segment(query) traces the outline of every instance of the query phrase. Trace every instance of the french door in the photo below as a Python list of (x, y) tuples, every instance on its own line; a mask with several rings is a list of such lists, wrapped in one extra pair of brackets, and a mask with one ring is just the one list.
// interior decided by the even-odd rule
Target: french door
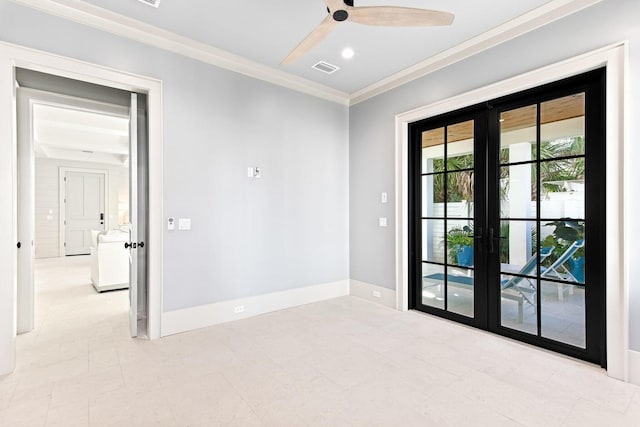
[(604, 202), (605, 198), (604, 167), (604, 69), (596, 71), (415, 123), (410, 126), (410, 242), (411, 308), (423, 311), (606, 366), (605, 341)]

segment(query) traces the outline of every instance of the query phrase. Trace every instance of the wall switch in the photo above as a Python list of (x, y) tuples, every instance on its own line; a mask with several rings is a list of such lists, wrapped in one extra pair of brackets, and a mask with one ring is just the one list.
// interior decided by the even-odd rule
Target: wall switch
[(388, 202), (388, 196), (387, 192), (382, 192), (381, 195), (381, 203), (385, 204), (386, 203)]
[(170, 230), (175, 230), (175, 218), (173, 217), (168, 217), (167, 220), (167, 229)]
[(385, 217), (380, 217), (379, 220), (379, 226), (382, 227), (387, 227), (387, 218)]
[(245, 308), (244, 305), (242, 305), (234, 307), (234, 313), (237, 314), (244, 312)]
[(247, 170), (247, 176), (250, 178), (260, 178), (261, 176), (261, 171), (260, 167), (256, 167), (248, 167)]
[(191, 230), (191, 219), (189, 218), (179, 218), (178, 221), (178, 229), (181, 230)]
[(381, 293), (378, 291), (373, 291), (373, 297), (377, 298), (381, 298)]

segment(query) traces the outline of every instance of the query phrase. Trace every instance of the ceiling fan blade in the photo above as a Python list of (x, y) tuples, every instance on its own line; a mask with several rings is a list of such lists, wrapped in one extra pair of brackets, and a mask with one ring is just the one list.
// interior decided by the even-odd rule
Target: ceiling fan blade
[(349, 20), (360, 24), (380, 26), (443, 26), (450, 25), (453, 21), (454, 15), (447, 12), (413, 8), (386, 6), (373, 6), (369, 7), (348, 7)]
[(326, 37), (338, 23), (333, 19), (331, 15), (328, 15), (304, 40), (297, 45), (281, 63), (282, 66), (293, 62), (303, 55)]

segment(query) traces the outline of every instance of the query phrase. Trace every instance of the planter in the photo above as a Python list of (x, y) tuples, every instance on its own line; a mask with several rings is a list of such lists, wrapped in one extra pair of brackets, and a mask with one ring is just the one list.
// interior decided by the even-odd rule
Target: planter
[(473, 246), (459, 246), (458, 251), (456, 255), (458, 265), (465, 266), (469, 267), (473, 265), (474, 261), (474, 255)]
[(585, 280), (585, 270), (584, 266), (585, 262), (585, 257), (579, 257), (577, 258), (569, 258), (568, 261), (569, 269), (570, 273), (574, 276), (579, 283), (584, 284)]

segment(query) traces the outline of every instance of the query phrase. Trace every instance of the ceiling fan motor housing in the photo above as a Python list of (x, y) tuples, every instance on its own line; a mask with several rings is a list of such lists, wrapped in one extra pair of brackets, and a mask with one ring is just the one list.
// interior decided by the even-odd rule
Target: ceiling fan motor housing
[[(346, 20), (349, 16), (347, 11), (345, 10), (336, 10), (338, 11), (334, 11), (332, 15), (335, 21), (341, 22)], [(344, 4), (348, 6), (353, 7), (354, 5), (354, 1), (352, 0), (344, 0)], [(332, 13), (331, 12), (328, 7), (327, 9), (328, 13)]]
[(348, 17), (348, 12), (344, 10), (338, 10), (334, 12), (333, 15), (334, 20), (340, 22), (345, 21)]

